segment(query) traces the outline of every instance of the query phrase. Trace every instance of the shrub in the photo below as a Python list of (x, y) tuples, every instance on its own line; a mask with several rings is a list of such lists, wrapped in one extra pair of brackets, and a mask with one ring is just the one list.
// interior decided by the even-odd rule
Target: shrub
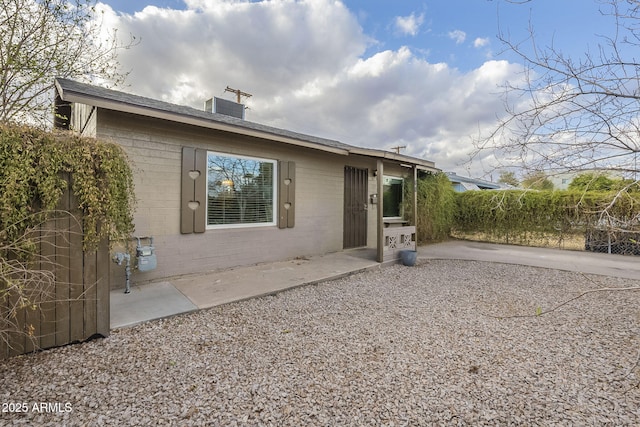
[[(453, 224), (456, 206), (455, 199), (455, 193), (451, 183), (446, 174), (442, 173), (429, 174), (419, 178), (417, 184), (417, 202), (418, 218), (416, 224), (416, 228), (418, 239), (418, 243), (423, 243), (431, 241), (440, 241), (448, 238)], [(408, 214), (409, 218), (413, 223), (413, 183), (410, 181), (406, 187), (405, 202), (405, 210)]]
[(456, 193), (456, 211), (453, 229), (458, 233), (481, 233), (502, 241), (526, 244), (529, 240), (544, 236), (555, 235), (561, 240), (566, 233), (583, 233), (586, 229), (595, 227), (632, 229), (639, 226), (640, 200), (638, 193), (628, 192), (538, 191), (507, 190), (509, 191), (481, 191)]
[(63, 193), (71, 182), (71, 189), (83, 214), (85, 248), (92, 248), (103, 237), (115, 241), (127, 238), (133, 230), (133, 212), (135, 200), (132, 174), (124, 151), (117, 145), (79, 136), (66, 132), (48, 132), (24, 126), (0, 124), (0, 230), (4, 230), (1, 239), (14, 240), (27, 229), (42, 221), (55, 210)]

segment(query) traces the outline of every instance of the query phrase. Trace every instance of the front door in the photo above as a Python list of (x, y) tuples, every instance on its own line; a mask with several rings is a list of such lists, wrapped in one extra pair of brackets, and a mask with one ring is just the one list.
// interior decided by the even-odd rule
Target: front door
[(344, 217), (343, 246), (345, 249), (349, 248), (362, 247), (367, 245), (367, 220), (368, 198), (368, 169), (360, 169), (353, 167), (345, 166), (344, 173)]

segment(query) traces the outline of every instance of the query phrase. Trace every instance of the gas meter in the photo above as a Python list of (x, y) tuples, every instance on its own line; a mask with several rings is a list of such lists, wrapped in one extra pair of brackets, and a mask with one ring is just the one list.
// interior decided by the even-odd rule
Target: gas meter
[[(154, 270), (157, 266), (157, 261), (155, 253), (155, 249), (153, 245), (153, 237), (136, 237), (137, 241), (136, 253), (137, 263), (137, 267), (138, 271), (143, 272)], [(142, 245), (140, 240), (148, 240), (149, 244), (147, 245)]]

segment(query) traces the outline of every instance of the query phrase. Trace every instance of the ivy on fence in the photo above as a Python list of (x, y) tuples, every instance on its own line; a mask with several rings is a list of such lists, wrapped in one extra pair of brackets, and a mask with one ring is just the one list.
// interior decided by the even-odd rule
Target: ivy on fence
[[(65, 132), (49, 132), (25, 126), (0, 124), (0, 359), (9, 354), (19, 354), (24, 351), (66, 344), (108, 328), (108, 315), (99, 317), (97, 303), (108, 299), (108, 283), (102, 283), (102, 289), (107, 289), (106, 297), (89, 281), (106, 267), (97, 261), (108, 249), (97, 250), (100, 242), (126, 240), (133, 230), (134, 191), (132, 174), (126, 155), (120, 146)], [(89, 302), (83, 306), (83, 297)]]
[(133, 229), (133, 209), (135, 201), (132, 173), (126, 156), (120, 146), (65, 132), (48, 132), (25, 126), (0, 124), (0, 231), (0, 242), (14, 241), (28, 229), (41, 222), (55, 210), (61, 197), (68, 185), (65, 174), (70, 178), (72, 191), (83, 214), (85, 248), (91, 248), (104, 237), (117, 241), (128, 237)]
[(599, 229), (612, 231), (621, 230), (629, 231), (640, 229), (640, 193), (636, 190), (613, 192), (555, 191), (538, 191), (508, 190), (506, 191), (481, 191), (457, 193), (454, 223), (452, 229), (454, 235), (479, 233), (498, 241), (508, 243), (527, 244), (540, 239), (555, 239), (559, 246), (568, 235), (583, 235), (589, 229)]

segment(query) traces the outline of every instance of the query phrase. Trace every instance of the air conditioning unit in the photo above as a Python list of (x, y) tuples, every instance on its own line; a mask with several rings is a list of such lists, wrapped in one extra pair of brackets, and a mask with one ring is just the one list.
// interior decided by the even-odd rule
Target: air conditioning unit
[(213, 113), (221, 114), (245, 120), (245, 105), (224, 99), (216, 97), (210, 99), (205, 102), (205, 111)]

